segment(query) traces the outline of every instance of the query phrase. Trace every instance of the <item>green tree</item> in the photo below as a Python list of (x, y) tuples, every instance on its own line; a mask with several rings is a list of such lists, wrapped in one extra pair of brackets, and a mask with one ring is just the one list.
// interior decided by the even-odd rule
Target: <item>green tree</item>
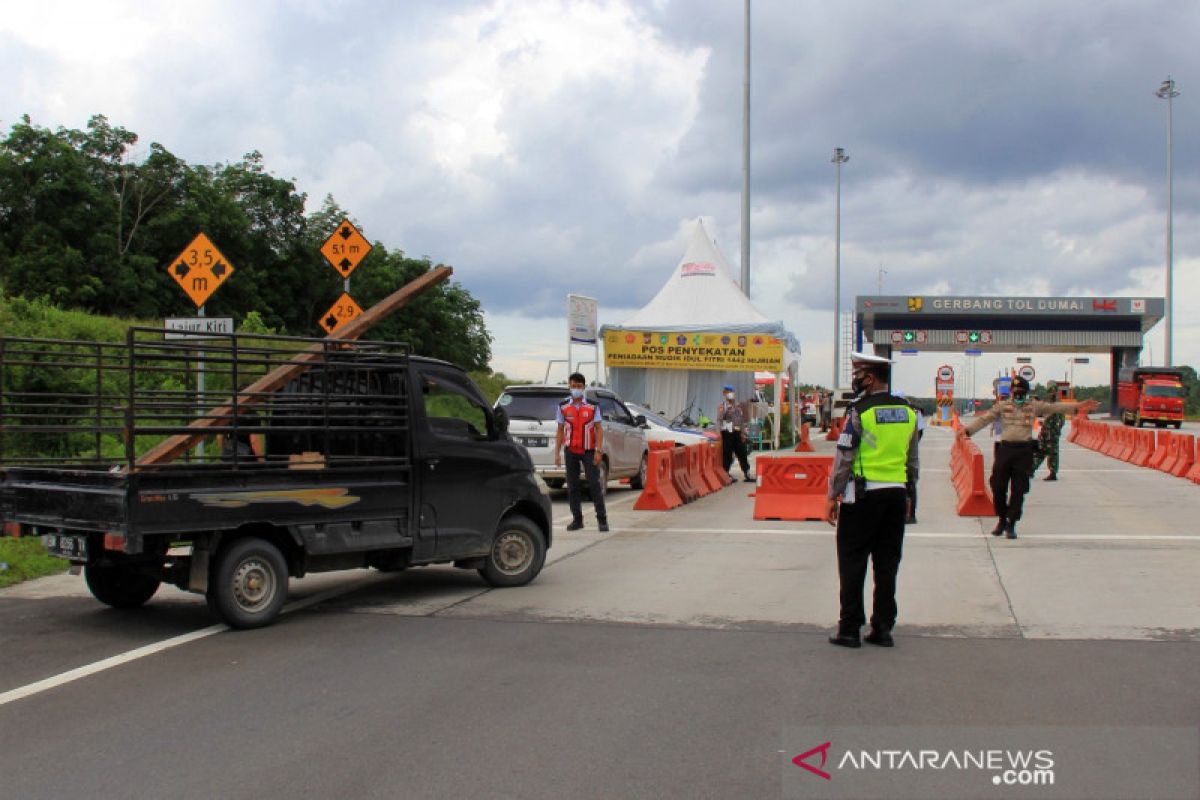
[[(137, 152), (138, 136), (99, 115), (90, 118), (85, 130), (45, 129), (23, 117), (0, 143), (0, 283), (8, 294), (44, 299), (61, 308), (148, 319), (194, 314), (194, 305), (169, 276), (166, 269), (198, 232), (204, 231), (234, 267), (234, 273), (206, 303), (207, 314), (243, 320), (257, 313), (256, 325), (292, 335), (321, 335), (317, 320), (342, 292), (342, 278), (324, 262), (318, 247), (348, 213), (329, 196), (313, 214), (305, 216), (306, 196), (290, 181), (271, 175), (257, 150), (230, 164), (189, 165), (155, 142)], [(487, 369), (492, 345), (479, 302), (456, 281), (429, 290), (371, 332), (373, 338), (407, 340), (417, 352), (442, 358), (470, 369)], [(352, 295), (365, 309), (433, 267), (430, 258), (411, 259), (378, 243), (352, 276)]]

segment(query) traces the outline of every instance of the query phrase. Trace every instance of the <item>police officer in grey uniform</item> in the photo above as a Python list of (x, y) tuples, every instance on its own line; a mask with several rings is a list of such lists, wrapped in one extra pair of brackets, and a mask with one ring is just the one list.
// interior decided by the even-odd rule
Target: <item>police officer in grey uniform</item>
[(993, 536), (1006, 535), (1008, 539), (1017, 539), (1016, 524), (1022, 516), (1024, 498), (1028, 490), (1034, 462), (1034, 444), (1032, 430), (1035, 418), (1055, 413), (1069, 414), (1077, 411), (1088, 412), (1099, 404), (1094, 400), (1079, 402), (1068, 401), (1053, 403), (1029, 398), (1029, 382), (1020, 376), (1012, 379), (1009, 396), (998, 400), (989, 411), (974, 417), (959, 430), (958, 437), (968, 437), (998, 419), (1003, 425), (995, 452), (990, 483), (997, 523), (991, 532)]
[(838, 443), (827, 493), (825, 517), (837, 530), (836, 538), (840, 587), (840, 612), (837, 633), (828, 639), (833, 645), (861, 648), (860, 629), (866, 621), (863, 594), (868, 559), (873, 563), (874, 592), (871, 628), (864, 641), (881, 647), (893, 647), (892, 629), (897, 615), (895, 592), (905, 524), (911, 506), (906, 486), (915, 485), (918, 476), (917, 413), (906, 401), (889, 393), (890, 360), (856, 352), (852, 355), (853, 389), (860, 397), (850, 408)]

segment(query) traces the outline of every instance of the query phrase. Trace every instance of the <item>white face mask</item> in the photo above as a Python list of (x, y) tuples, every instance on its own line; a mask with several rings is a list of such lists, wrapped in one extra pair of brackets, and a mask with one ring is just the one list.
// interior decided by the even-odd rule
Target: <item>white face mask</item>
[(724, 395), (727, 400), (732, 401), (734, 400), (735, 396), (735, 394), (731, 392), (728, 392)]
[(584, 395), (584, 390), (577, 388), (571, 388), (570, 391), (571, 397), (575, 399), (581, 399)]

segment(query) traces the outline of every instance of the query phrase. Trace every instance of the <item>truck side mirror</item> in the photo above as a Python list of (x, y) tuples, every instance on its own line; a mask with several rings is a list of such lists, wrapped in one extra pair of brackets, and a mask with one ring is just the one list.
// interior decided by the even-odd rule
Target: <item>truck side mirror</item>
[(496, 407), (494, 410), (494, 420), (496, 430), (500, 438), (506, 437), (509, 429), (509, 418), (506, 410), (502, 407)]

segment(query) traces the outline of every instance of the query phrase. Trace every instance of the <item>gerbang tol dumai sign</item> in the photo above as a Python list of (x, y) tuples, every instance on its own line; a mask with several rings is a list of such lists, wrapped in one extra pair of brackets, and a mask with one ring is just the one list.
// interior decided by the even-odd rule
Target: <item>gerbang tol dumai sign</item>
[(732, 371), (778, 371), (782, 369), (783, 357), (783, 343), (773, 336), (763, 333), (749, 333), (634, 331), (607, 331), (604, 337), (606, 367), (632, 367)]

